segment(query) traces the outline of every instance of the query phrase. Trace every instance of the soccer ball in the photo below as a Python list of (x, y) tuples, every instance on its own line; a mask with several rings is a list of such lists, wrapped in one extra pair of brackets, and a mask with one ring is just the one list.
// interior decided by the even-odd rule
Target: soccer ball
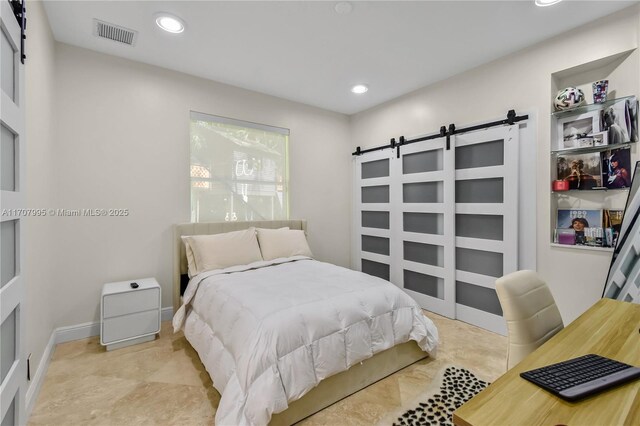
[(573, 87), (568, 87), (559, 91), (554, 100), (554, 107), (556, 111), (560, 111), (579, 106), (586, 104), (584, 93), (580, 89)]

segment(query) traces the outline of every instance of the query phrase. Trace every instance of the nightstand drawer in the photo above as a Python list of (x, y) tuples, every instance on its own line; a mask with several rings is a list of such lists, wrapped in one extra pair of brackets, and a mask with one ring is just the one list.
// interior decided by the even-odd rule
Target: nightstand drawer
[(115, 317), (104, 320), (102, 326), (102, 334), (101, 338), (103, 344), (107, 344), (118, 341), (135, 337), (156, 333), (160, 330), (159, 310), (155, 309), (150, 311)]
[(151, 288), (122, 293), (103, 295), (103, 319), (154, 309), (158, 309), (160, 305), (160, 288)]

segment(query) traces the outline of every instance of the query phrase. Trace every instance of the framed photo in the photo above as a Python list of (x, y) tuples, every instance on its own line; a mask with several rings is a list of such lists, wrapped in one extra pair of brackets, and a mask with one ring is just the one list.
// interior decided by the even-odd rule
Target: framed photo
[[(631, 142), (633, 130), (630, 105), (624, 98), (604, 108), (600, 113), (600, 124), (602, 131), (606, 131), (608, 135), (608, 141), (609, 145)], [(636, 116), (634, 121), (638, 120)]]
[(602, 226), (602, 210), (574, 209), (558, 209), (557, 214), (557, 229), (572, 229), (572, 224), (576, 218), (586, 219), (586, 223), (584, 227), (598, 227)]
[(569, 183), (569, 190), (586, 190), (596, 188), (602, 186), (602, 163), (601, 156), (599, 152), (594, 153), (578, 154), (568, 154), (558, 155), (557, 160), (557, 179), (565, 181)]
[(603, 227), (605, 230), (605, 242), (607, 247), (615, 247), (620, 231), (624, 212), (623, 210), (615, 209), (607, 209), (603, 211)]
[(572, 229), (575, 233), (575, 244), (587, 244), (587, 238), (590, 234), (589, 230), (592, 228), (600, 228), (602, 225), (602, 210), (570, 209), (557, 209), (557, 230), (565, 229)]
[(594, 138), (591, 136), (587, 136), (579, 138), (578, 138), (576, 142), (579, 148), (592, 147), (594, 146)]
[(602, 179), (603, 185), (610, 189), (614, 189), (629, 188), (631, 184), (631, 160), (630, 147), (617, 149), (611, 149), (601, 152), (602, 162)]
[(593, 141), (593, 146), (604, 146), (608, 145), (608, 136), (607, 132), (601, 132), (599, 133), (595, 133), (592, 135)]
[(638, 131), (638, 111), (640, 106), (638, 101), (636, 97), (631, 97), (633, 98), (627, 100), (627, 107), (629, 112), (630, 124), (631, 128), (630, 141), (633, 142), (639, 142), (640, 138)]
[[(600, 132), (600, 111), (593, 111), (578, 115), (559, 119), (557, 123), (558, 149), (567, 149), (580, 148), (585, 139), (596, 133)], [(593, 145), (585, 145), (587, 146), (594, 146)]]

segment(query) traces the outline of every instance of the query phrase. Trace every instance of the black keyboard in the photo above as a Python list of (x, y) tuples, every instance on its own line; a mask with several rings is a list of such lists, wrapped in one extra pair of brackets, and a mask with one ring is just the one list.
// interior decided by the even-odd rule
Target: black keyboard
[(576, 358), (521, 373), (520, 376), (531, 382), (564, 399), (571, 401), (578, 400), (598, 392), (633, 380), (640, 377), (640, 369), (614, 360), (593, 354), (589, 354)]

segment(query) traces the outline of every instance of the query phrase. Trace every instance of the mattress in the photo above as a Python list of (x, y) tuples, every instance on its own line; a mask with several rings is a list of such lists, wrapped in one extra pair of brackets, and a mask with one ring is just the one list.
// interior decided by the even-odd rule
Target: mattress
[(347, 369), (353, 365), (393, 346), (411, 340), (416, 341), (422, 350), (432, 353), (437, 347), (438, 334), (434, 324), (422, 314), (420, 307), (405, 293), (387, 281), (361, 273), (300, 256), (206, 272), (193, 278), (185, 291), (183, 305), (174, 316), (174, 330), (183, 329), (187, 338), (198, 353), (221, 396), (216, 416), (216, 425), (262, 425), (268, 423), (272, 414), (284, 411), (289, 403), (300, 398), (324, 379)]

